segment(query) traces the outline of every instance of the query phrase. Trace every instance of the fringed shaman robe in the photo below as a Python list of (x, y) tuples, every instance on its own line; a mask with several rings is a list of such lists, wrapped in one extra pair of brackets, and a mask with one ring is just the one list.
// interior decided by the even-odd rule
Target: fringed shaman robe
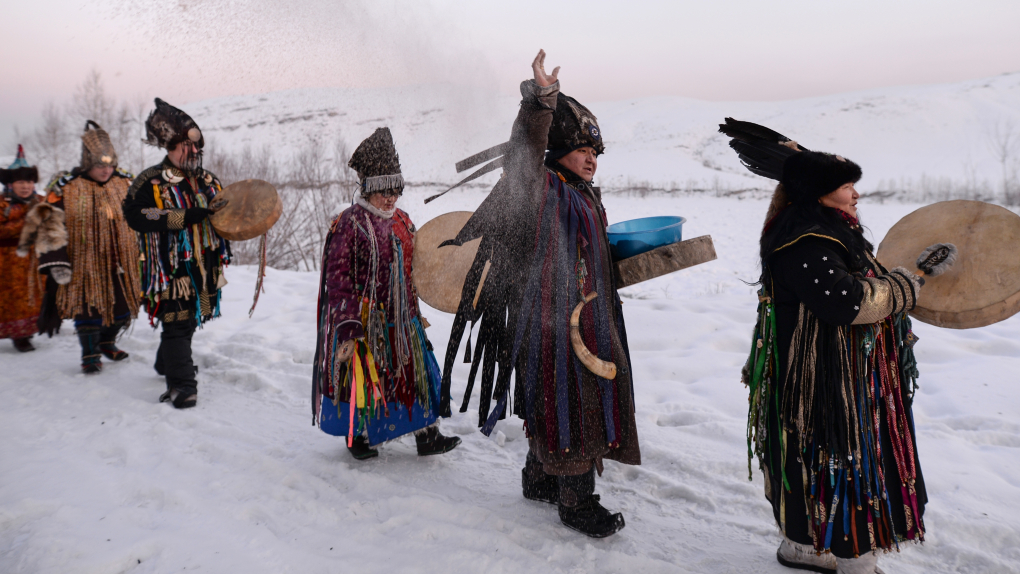
[(118, 168), (106, 183), (101, 184), (81, 174), (67, 174), (55, 180), (50, 186), (46, 201), (50, 209), (62, 210), (67, 244), (57, 249), (46, 250), (42, 241), (35, 241), (36, 250), (40, 251), (41, 271), (60, 265), (70, 266), (72, 274), (71, 283), (57, 287), (56, 301), (61, 318), (107, 326), (136, 317), (139, 305), (138, 244), (136, 233), (128, 227), (121, 207), (134, 176)]
[(21, 201), (6, 193), (0, 196), (0, 339), (8, 338), (17, 339), (29, 337), (37, 332), (37, 323), (44, 292), (44, 279), (37, 273), (38, 262), (34, 252), (22, 258), (17, 254), (20, 237), (28, 211), (41, 200), (35, 193), (28, 201)]
[[(348, 437), (348, 446), (355, 437), (365, 431), (372, 446), (432, 425), (439, 415), (440, 393), (440, 372), (430, 344), (425, 334), (427, 323), (421, 318), (412, 278), (412, 265), (415, 229), (407, 214), (398, 209), (391, 218), (380, 217), (359, 205), (352, 205), (334, 220), (323, 250), (318, 311), (318, 331), (312, 390), (313, 421), (327, 434)], [(356, 352), (348, 361), (341, 361), (338, 356), (341, 345), (351, 339), (356, 340)]]
[[(767, 258), (752, 351), (744, 373), (751, 395), (748, 428), (749, 458), (753, 449), (765, 474), (765, 490), (780, 528), (789, 539), (849, 559), (877, 548), (890, 549), (907, 540), (924, 541), (922, 516), (927, 499), (917, 453), (911, 407), (917, 372), (912, 347), (915, 340), (906, 311), (913, 308), (916, 295), (910, 281), (899, 271), (887, 272), (869, 252), (852, 259), (846, 247), (822, 227), (794, 236)], [(856, 259), (865, 263), (856, 270), (850, 262)]]
[[(635, 417), (632, 373), (621, 304), (616, 287), (606, 232), (607, 221), (599, 190), (564, 172), (549, 170), (543, 162), (560, 84), (540, 88), (531, 80), (520, 85), (523, 98), (505, 157), (504, 176), (452, 243), (461, 244), (482, 235), (479, 251), (466, 279), (446, 358), (443, 387), (449, 385), (452, 366), (467, 321), (481, 321), (462, 411), (466, 411), (476, 375), (481, 366), (479, 425), (487, 435), (510, 408), (510, 375), (515, 372), (512, 412), (523, 419), (533, 449), (548, 474), (577, 476), (595, 467), (601, 472), (603, 457), (627, 464), (641, 464)], [(587, 348), (601, 359), (615, 363), (618, 375), (610, 381), (596, 376), (580, 363), (571, 346), (569, 320), (575, 305), (591, 292), (598, 296), (581, 311), (580, 331)]]
[[(218, 235), (208, 219), (193, 225), (184, 224), (185, 211), (192, 207), (208, 208), (216, 194), (223, 188), (212, 173), (200, 168), (196, 174), (187, 174), (172, 165), (167, 157), (162, 164), (148, 168), (134, 179), (123, 203), (124, 216), (131, 228), (138, 232), (140, 258), (139, 275), (143, 300), (151, 323), (197, 319), (199, 324), (219, 316), (220, 289), (227, 283), (223, 271), (230, 261), (229, 242)], [(178, 315), (187, 313), (187, 317), (166, 317), (167, 312)], [(160, 305), (172, 301), (173, 305)]]

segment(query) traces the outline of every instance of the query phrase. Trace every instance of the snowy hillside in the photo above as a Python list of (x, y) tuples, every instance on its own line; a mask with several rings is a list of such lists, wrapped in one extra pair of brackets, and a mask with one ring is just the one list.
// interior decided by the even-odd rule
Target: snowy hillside
[[(628, 527), (612, 538), (594, 541), (561, 527), (554, 507), (522, 499), (520, 478), (527, 447), (519, 419), (500, 422), (491, 439), (477, 432), (477, 396), (468, 412), (443, 422), (443, 431), (463, 437), (463, 445), (445, 456), (417, 458), (411, 438), (382, 446), (379, 459), (355, 462), (339, 441), (311, 426), (309, 399), (318, 274), (271, 270), (255, 318), (247, 319), (254, 281), (253, 268), (228, 269), (223, 316), (195, 334), (194, 349), (199, 369), (199, 406), (184, 412), (156, 402), (165, 385), (151, 367), (159, 336), (140, 320), (120, 343), (132, 356), (91, 378), (78, 374), (79, 347), (68, 322), (57, 338), (36, 340), (37, 352), (22, 355), (0, 340), (0, 573), (162, 573), (166, 572), (323, 573), (745, 573), (786, 574), (774, 557), (780, 540), (758, 471), (748, 482), (745, 435), (747, 390), (738, 382), (755, 316), (756, 296), (744, 281), (755, 279), (756, 234), (767, 205), (763, 200), (701, 197), (607, 197), (611, 221), (665, 213), (687, 216), (686, 237), (711, 233), (720, 259), (624, 290), (624, 307), (634, 363), (637, 421), (644, 463), (634, 468), (609, 461), (597, 487), (607, 508), (624, 512)], [(921, 380), (914, 407), (920, 457), (930, 500), (926, 511), (927, 541), (881, 557), (880, 564), (889, 574), (1020, 572), (1020, 392), (1015, 381), (1020, 349), (1020, 315), (990, 327), (959, 332), (915, 323)], [(484, 195), (473, 190), (423, 206), (424, 192), (411, 191), (400, 202), (419, 225), (458, 204), (472, 210)], [(917, 205), (861, 203), (863, 217), (879, 241), (893, 223)], [(425, 308), (438, 357), (443, 357), (453, 316)], [(468, 365), (456, 365), (453, 398), (460, 403)], [(488, 143), (485, 133), (464, 137), (463, 151)], [(636, 128), (619, 143), (657, 140)], [(438, 137), (439, 122), (424, 118), (419, 130)], [(640, 125), (621, 111), (615, 122)], [(233, 134), (256, 136), (256, 128), (239, 128)]]
[[(600, 160), (598, 182), (610, 189), (641, 187), (732, 190), (769, 187), (768, 182), (743, 170), (716, 127), (726, 115), (767, 125), (813, 149), (843, 154), (863, 165), (862, 191), (877, 190), (883, 181), (918, 180), (922, 177), (1000, 181), (1000, 167), (989, 149), (989, 134), (998, 124), (1020, 130), (1020, 73), (947, 85), (888, 88), (798, 100), (775, 102), (709, 102), (677, 97), (654, 97), (614, 102), (590, 102), (570, 89), (569, 73), (563, 73), (563, 90), (582, 99), (600, 119), (608, 151)], [(372, 89), (320, 88), (221, 98), (183, 106), (198, 119), (214, 149), (238, 151), (244, 147), (270, 146), (279, 159), (289, 157), (314, 137), (328, 145), (341, 134), (351, 149), (376, 128), (385, 125), (393, 131), (406, 175), (411, 182), (457, 182), (453, 164), (462, 158), (508, 139), (519, 96), (444, 85)], [(495, 182), (495, 173), (481, 181)]]

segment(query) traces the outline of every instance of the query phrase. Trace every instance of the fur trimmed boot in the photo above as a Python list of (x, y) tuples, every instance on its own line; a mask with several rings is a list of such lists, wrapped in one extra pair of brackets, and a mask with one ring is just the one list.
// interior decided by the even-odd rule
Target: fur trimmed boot
[(861, 555), (857, 558), (848, 559), (836, 558), (836, 574), (886, 574), (877, 566), (878, 554), (873, 551)]
[(94, 374), (99, 373), (102, 369), (101, 354), (99, 350), (99, 344), (100, 334), (98, 329), (90, 327), (88, 328), (83, 327), (78, 329), (78, 336), (82, 351), (81, 367), (84, 374)]
[(425, 456), (442, 454), (454, 449), (461, 443), (460, 437), (448, 437), (443, 435), (439, 432), (438, 423), (416, 432), (415, 437), (418, 456)]
[(616, 533), (626, 525), (621, 513), (613, 513), (601, 506), (599, 496), (594, 494), (595, 470), (593, 468), (586, 473), (574, 476), (559, 476), (559, 494), (558, 509), (561, 522), (569, 528), (593, 538), (603, 538)]
[(541, 463), (536, 456), (529, 450), (526, 460), (526, 464), (522, 471), (522, 484), (523, 496), (527, 499), (535, 501), (557, 504), (559, 500), (559, 479), (554, 475), (545, 474)]
[(836, 572), (836, 558), (831, 554), (818, 554), (811, 545), (796, 543), (784, 537), (783, 541), (777, 551), (777, 559), (780, 564), (789, 568), (806, 570), (826, 574), (832, 574)]

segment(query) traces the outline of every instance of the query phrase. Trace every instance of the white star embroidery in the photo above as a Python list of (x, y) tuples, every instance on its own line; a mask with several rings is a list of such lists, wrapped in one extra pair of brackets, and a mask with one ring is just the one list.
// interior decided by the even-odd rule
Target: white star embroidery
[(808, 266), (807, 263), (804, 263), (803, 266), (805, 268), (809, 267)]
[(815, 283), (817, 284), (819, 281), (818, 279), (815, 279), (814, 282)]
[(834, 272), (834, 270), (830, 269), (829, 272), (829, 274), (833, 274)]
[(822, 260), (825, 261), (827, 261), (827, 256), (823, 256)]
[(856, 306), (855, 304), (854, 308), (855, 310), (859, 310), (859, 306)]
[(844, 297), (847, 293), (846, 289), (845, 291), (844, 289), (842, 292), (842, 295), (844, 295)]
[(828, 296), (830, 293), (831, 292), (827, 290), (826, 289), (825, 294)]

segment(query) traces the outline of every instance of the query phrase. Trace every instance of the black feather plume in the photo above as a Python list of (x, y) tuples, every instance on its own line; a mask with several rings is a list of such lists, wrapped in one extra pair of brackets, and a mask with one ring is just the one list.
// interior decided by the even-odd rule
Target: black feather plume
[(769, 128), (754, 123), (725, 118), (725, 123), (719, 125), (719, 131), (732, 138), (729, 145), (737, 154), (743, 165), (753, 173), (775, 180), (781, 179), (783, 164), (788, 157), (801, 151), (810, 151), (789, 138)]

